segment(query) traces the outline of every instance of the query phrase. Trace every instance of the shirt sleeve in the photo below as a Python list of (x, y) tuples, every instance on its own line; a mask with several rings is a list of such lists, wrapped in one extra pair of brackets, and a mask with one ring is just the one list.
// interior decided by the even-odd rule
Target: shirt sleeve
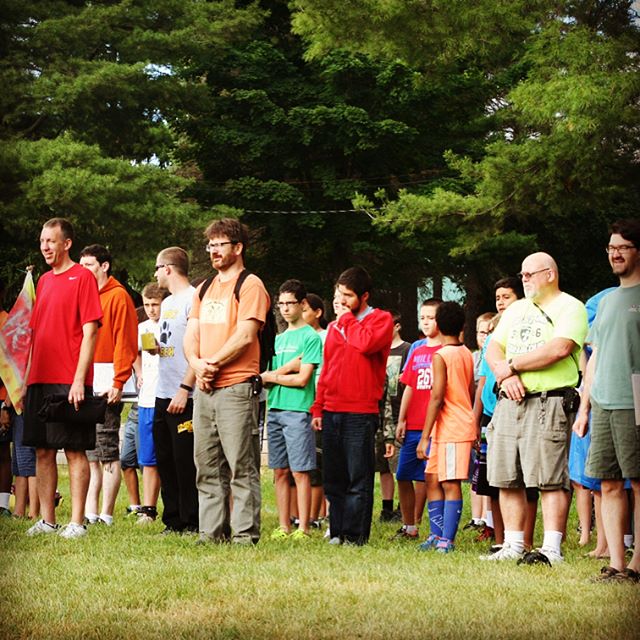
[(82, 276), (79, 284), (78, 299), (79, 303), (80, 323), (84, 325), (90, 322), (101, 321), (103, 316), (102, 307), (101, 308), (99, 293), (96, 279), (92, 274), (85, 271), (90, 277)]
[(415, 387), (415, 376), (413, 370), (412, 372), (415, 351), (411, 353), (411, 354), (407, 360), (405, 366), (399, 379), (400, 382), (408, 386)]
[(269, 296), (259, 278), (255, 277), (248, 277), (243, 284), (239, 297), (238, 313), (237, 317), (238, 321), (257, 320), (261, 323), (265, 322), (267, 312), (269, 308), (270, 301)]
[(322, 342), (318, 334), (314, 330), (305, 340), (303, 345), (302, 360), (302, 364), (319, 364), (322, 360)]

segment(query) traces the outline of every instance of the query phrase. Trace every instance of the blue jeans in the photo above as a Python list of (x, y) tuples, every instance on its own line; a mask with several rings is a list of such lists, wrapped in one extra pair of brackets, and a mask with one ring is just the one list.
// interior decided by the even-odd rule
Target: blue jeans
[(360, 545), (366, 543), (370, 534), (373, 504), (375, 464), (375, 433), (378, 423), (378, 414), (339, 413), (324, 411), (322, 427), (324, 492), (330, 503), (330, 526), (331, 536)]

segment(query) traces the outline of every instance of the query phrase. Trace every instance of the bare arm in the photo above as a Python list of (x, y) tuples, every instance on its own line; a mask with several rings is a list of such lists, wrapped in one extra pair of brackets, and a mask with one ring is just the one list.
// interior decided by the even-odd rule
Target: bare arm
[(70, 404), (74, 404), (75, 409), (78, 410), (79, 406), (85, 399), (85, 382), (89, 369), (93, 364), (93, 360), (98, 331), (98, 321), (86, 322), (82, 327), (83, 334), (78, 361), (73, 381), (68, 396), (68, 400)]
[(413, 387), (406, 385), (402, 395), (400, 409), (399, 408), (398, 424), (396, 430), (396, 438), (399, 442), (403, 441), (406, 434), (406, 416), (413, 394)]
[(245, 320), (239, 321), (234, 332), (216, 354), (212, 357), (205, 360), (210, 364), (220, 368), (236, 359), (245, 352), (248, 347), (257, 339), (258, 332), (261, 326), (261, 322), (254, 319)]
[[(510, 400), (521, 401), (525, 394), (525, 390), (519, 375), (513, 374), (505, 358), (505, 352), (503, 347), (495, 340), (491, 340), (486, 350), (485, 359), (494, 373), (501, 389), (507, 396)], [(502, 373), (502, 378), (497, 374)], [(508, 375), (505, 375), (505, 367)]]
[(596, 370), (596, 362), (597, 350), (595, 347), (587, 364), (583, 385), (581, 397), (581, 401), (572, 430), (580, 437), (584, 437), (588, 431), (589, 414), (591, 406), (590, 399), (590, 390)]
[(473, 407), (474, 417), (477, 425), (479, 425), (482, 417), (483, 411), (482, 393), (486, 383), (486, 376), (480, 376), (477, 387), (475, 393), (475, 398), (473, 403)]
[[(185, 410), (189, 397), (189, 391), (181, 386), (176, 392), (167, 408), (167, 412), (171, 414), (176, 414), (181, 413)], [(190, 366), (188, 367), (181, 382), (182, 385), (193, 388), (196, 378), (194, 373)]]
[(298, 373), (287, 373), (289, 374), (280, 373), (280, 368), (275, 371), (266, 371), (261, 374), (264, 384), (275, 384), (288, 387), (304, 388), (307, 385), (312, 376), (316, 366), (315, 364), (306, 363), (300, 364)]
[(300, 371), (302, 356), (298, 356), (280, 366), (275, 372), (281, 374), (287, 374), (296, 373)]
[[(512, 360), (512, 365), (515, 370), (519, 372), (534, 371), (544, 369), (571, 355), (576, 346), (572, 339), (557, 337), (544, 344), (530, 352), (516, 356)], [(505, 378), (510, 377), (513, 373), (503, 354), (503, 359), (494, 363), (492, 368), (500, 385)]]
[[(197, 318), (190, 318), (187, 323), (185, 334), (183, 341), (183, 348), (185, 355), (198, 386), (202, 390), (211, 390), (210, 384), (219, 368), (211, 364), (205, 359), (201, 358), (199, 346), (200, 342), (199, 321)], [(189, 385), (193, 386), (193, 382)]]

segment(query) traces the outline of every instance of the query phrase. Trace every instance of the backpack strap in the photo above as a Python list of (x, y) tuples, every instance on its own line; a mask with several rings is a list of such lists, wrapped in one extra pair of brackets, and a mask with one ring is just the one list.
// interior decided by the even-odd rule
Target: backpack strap
[(199, 300), (202, 301), (205, 294), (209, 287), (210, 287), (216, 276), (212, 276), (212, 277), (207, 278), (203, 283), (201, 287), (198, 296), (199, 294)]
[[(234, 288), (234, 294), (237, 302), (239, 302), (240, 295), (240, 291), (243, 284), (246, 279), (251, 273), (247, 269), (243, 269), (239, 275), (236, 284)], [(199, 291), (199, 297), (200, 301), (202, 301), (206, 292), (213, 282), (217, 276), (213, 276), (206, 279), (203, 283)]]
[(236, 284), (234, 288), (234, 294), (237, 302), (239, 303), (240, 293), (241, 288), (243, 284), (246, 279), (251, 273), (247, 269), (243, 269), (239, 275)]

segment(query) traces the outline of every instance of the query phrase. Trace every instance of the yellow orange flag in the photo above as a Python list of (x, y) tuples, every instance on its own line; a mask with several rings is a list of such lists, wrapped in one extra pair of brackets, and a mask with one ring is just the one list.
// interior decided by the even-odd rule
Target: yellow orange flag
[(32, 331), (29, 326), (35, 299), (35, 289), (32, 275), (30, 269), (27, 274), (21, 291), (5, 322), (0, 329), (0, 375), (13, 405), (19, 407), (26, 381), (26, 374), (30, 353)]

